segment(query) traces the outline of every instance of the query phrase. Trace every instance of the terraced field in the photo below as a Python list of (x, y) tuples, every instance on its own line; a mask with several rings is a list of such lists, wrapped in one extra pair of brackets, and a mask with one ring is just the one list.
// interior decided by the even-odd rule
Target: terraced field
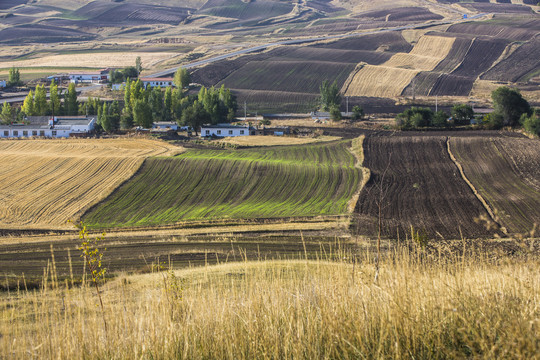
[(362, 175), (356, 159), (349, 150), (350, 141), (337, 141), (332, 143), (242, 150), (192, 150), (173, 158), (153, 158), (147, 159), (136, 176), (116, 190), (111, 196), (85, 214), (84, 220), (93, 227), (141, 226), (173, 223), (186, 220), (241, 218), (250, 219), (347, 214), (349, 201), (358, 188)]
[(497, 138), (451, 138), (450, 145), (453, 153), (461, 164), (466, 175), (500, 219), (500, 223), (511, 233), (525, 233), (533, 229), (534, 224), (540, 225), (540, 148), (538, 140)]
[(151, 156), (173, 154), (180, 151), (161, 142), (145, 140), (31, 140), (9, 141), (0, 141), (0, 181), (2, 185), (0, 192), (0, 228), (64, 228), (67, 220), (74, 219), (89, 207), (107, 196), (118, 186), (136, 172), (146, 157)]

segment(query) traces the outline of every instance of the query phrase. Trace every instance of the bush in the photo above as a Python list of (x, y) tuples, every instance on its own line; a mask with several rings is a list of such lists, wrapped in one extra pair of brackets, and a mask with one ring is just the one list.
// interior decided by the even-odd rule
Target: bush
[(342, 117), (341, 116), (341, 112), (338, 105), (332, 105), (330, 108), (330, 116), (333, 121), (340, 121)]
[(434, 115), (432, 121), (432, 125), (436, 127), (445, 127), (448, 125), (448, 121), (449, 115), (445, 112), (441, 110), (438, 110)]
[(470, 125), (470, 122), (474, 115), (474, 111), (470, 105), (462, 104), (456, 104), (458, 105), (454, 105), (451, 112), (453, 120), (455, 125)]
[(363, 119), (365, 114), (363, 108), (357, 105), (352, 108), (352, 114), (351, 119), (354, 121), (362, 120)]
[(525, 115), (527, 114), (523, 114), (520, 119), (521, 124), (522, 123), (523, 127), (527, 132), (531, 134), (540, 136), (540, 110), (538, 109), (530, 116)]
[(503, 118), (500, 114), (496, 113), (492, 113), (484, 116), (482, 121), (482, 125), (487, 129), (496, 130), (501, 129), (503, 126)]

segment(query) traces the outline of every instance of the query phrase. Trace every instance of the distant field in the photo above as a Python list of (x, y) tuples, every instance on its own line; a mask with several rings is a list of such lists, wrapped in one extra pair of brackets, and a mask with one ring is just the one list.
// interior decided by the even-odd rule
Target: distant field
[(0, 181), (3, 185), (0, 191), (0, 228), (49, 228), (66, 227), (66, 221), (74, 218), (87, 208), (108, 195), (119, 185), (135, 173), (145, 158), (149, 156), (171, 154), (179, 151), (163, 143), (147, 140), (6, 140), (0, 141)]
[(347, 214), (349, 201), (358, 188), (361, 177), (361, 169), (357, 167), (355, 157), (349, 150), (350, 141), (340, 141), (328, 143), (259, 149), (235, 150), (192, 150), (173, 158), (150, 158), (146, 160), (137, 175), (119, 188), (109, 197), (84, 215), (85, 221), (93, 227), (140, 226), (173, 223), (184, 220), (242, 218), (273, 218), (303, 216)]
[(333, 136), (324, 136), (313, 138), (292, 137), (284, 136), (270, 136), (248, 136), (230, 137), (218, 140), (215, 142), (224, 142), (232, 144), (243, 146), (274, 146), (297, 145), (330, 141), (340, 140), (341, 138)]
[(525, 233), (531, 231), (535, 223), (540, 226), (540, 170), (538, 163), (540, 156), (540, 145), (538, 140), (523, 139), (489, 138), (452, 138), (450, 144), (456, 157), (463, 167), (466, 175), (494, 210), (498, 212), (501, 225), (505, 226), (509, 233)]

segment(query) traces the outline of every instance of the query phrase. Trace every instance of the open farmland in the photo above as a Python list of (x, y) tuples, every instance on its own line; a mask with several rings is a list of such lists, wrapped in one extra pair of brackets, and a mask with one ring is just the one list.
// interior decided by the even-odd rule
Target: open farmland
[(463, 168), (465, 174), (477, 190), (490, 206), (493, 212), (498, 216), (500, 224), (506, 228), (509, 233), (526, 233), (533, 229), (534, 224), (540, 225), (540, 169), (539, 165), (540, 153), (540, 145), (538, 140), (524, 139), (492, 138), (452, 138), (450, 142), (451, 150)]
[(233, 89), (233, 93), (237, 96), (237, 100), (240, 105), (246, 102), (248, 111), (251, 113), (256, 112), (266, 114), (291, 113), (308, 113), (316, 108), (318, 95), (314, 93), (291, 92), (259, 90), (237, 89)]
[(377, 234), (379, 205), (381, 211), (382, 233), (386, 236), (395, 238), (398, 234), (402, 238), (411, 232), (411, 226), (421, 233), (425, 233), (432, 238), (456, 239), (462, 236), (471, 237), (493, 236), (493, 232), (485, 229), (483, 225), (474, 222), (474, 217), (487, 216), (487, 212), (466, 183), (461, 177), (457, 167), (451, 160), (447, 151), (446, 136), (430, 136), (416, 135), (390, 136), (386, 134), (369, 136), (364, 141), (364, 166), (371, 170), (371, 178), (362, 190), (356, 208), (358, 219), (355, 230), (360, 234), (372, 236)]
[(11, 44), (17, 44), (35, 42), (53, 43), (58, 42), (62, 42), (85, 41), (95, 39), (96, 35), (84, 32), (79, 30), (60, 27), (37, 24), (27, 24), (10, 27), (0, 30), (0, 43)]
[(354, 74), (349, 83), (345, 84), (342, 90), (346, 96), (364, 96), (387, 97), (399, 96), (415, 76), (421, 71), (429, 71), (436, 67), (438, 63), (446, 57), (452, 48), (454, 38), (431, 36), (423, 36), (409, 53), (398, 53), (391, 58), (386, 62), (379, 66), (366, 65)]
[(509, 56), (497, 64), (483, 75), (482, 75), (481, 79), (500, 81), (508, 81), (510, 82), (525, 81), (529, 80), (529, 75), (533, 75), (537, 74), (540, 68), (540, 37), (523, 44)]
[(354, 155), (349, 151), (350, 140), (319, 144), (259, 149), (233, 150), (192, 150), (173, 158), (150, 158), (146, 160), (137, 175), (116, 190), (112, 195), (85, 214), (83, 219), (93, 227), (139, 226), (172, 223), (185, 220), (236, 218), (275, 218), (322, 215), (339, 215), (348, 213), (348, 203), (360, 184), (361, 172)]
[(446, 32), (451, 35), (456, 34), (479, 36), (484, 36), (499, 39), (505, 39), (517, 41), (526, 41), (535, 37), (540, 31), (540, 21), (535, 17), (522, 19), (513, 17), (509, 18), (496, 18), (495, 19), (482, 22), (470, 22), (455, 24), (449, 27)]
[(418, 22), (422, 22), (432, 20), (441, 20), (443, 17), (430, 11), (426, 8), (416, 7), (398, 7), (382, 10), (377, 10), (365, 12), (355, 15), (355, 17), (364, 18), (369, 18), (375, 20), (387, 22), (390, 21)]
[(116, 187), (129, 178), (138, 170), (144, 158), (150, 156), (172, 154), (179, 151), (163, 143), (147, 140), (24, 140), (15, 141), (5, 140), (0, 142), (0, 181), (3, 185), (0, 191), (0, 228), (59, 228), (66, 227), (66, 220), (74, 219), (90, 206), (109, 195)]

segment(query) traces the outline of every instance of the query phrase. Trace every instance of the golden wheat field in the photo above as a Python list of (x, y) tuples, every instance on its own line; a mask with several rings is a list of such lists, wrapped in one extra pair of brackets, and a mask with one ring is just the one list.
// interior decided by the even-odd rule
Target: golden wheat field
[(422, 36), (414, 47), (410, 53), (398, 53), (380, 66), (370, 65), (366, 65), (357, 72), (352, 78), (350, 82), (345, 84), (342, 90), (346, 96), (359, 96), (392, 97), (399, 96), (403, 90), (413, 79), (420, 71), (432, 71), (437, 65), (441, 61), (447, 56), (456, 38), (433, 36)]
[(65, 227), (67, 219), (74, 219), (90, 206), (110, 194), (115, 188), (134, 174), (146, 157), (160, 155), (165, 156), (174, 154), (183, 150), (161, 142), (143, 139), (77, 140), (12, 140), (0, 141), (0, 182), (3, 186), (0, 190), (0, 226), (7, 228), (32, 228)]
[(215, 141), (218, 142), (223, 142), (243, 146), (270, 146), (293, 145), (299, 145), (303, 144), (323, 142), (328, 141), (334, 141), (342, 138), (335, 136), (321, 136), (314, 138), (289, 137), (287, 136), (260, 136), (233, 137), (229, 137)]

